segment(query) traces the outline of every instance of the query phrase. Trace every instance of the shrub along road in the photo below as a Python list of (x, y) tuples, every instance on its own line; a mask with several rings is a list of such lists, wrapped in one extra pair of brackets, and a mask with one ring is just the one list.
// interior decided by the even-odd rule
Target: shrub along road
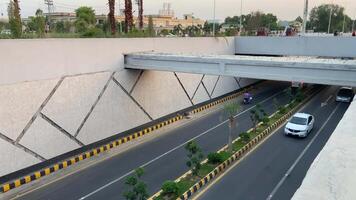
[[(148, 184), (148, 190), (151, 195), (160, 189), (162, 183), (166, 180), (173, 180), (188, 170), (186, 165), (187, 157), (187, 153), (184, 147), (187, 142), (194, 138), (202, 149), (205, 155), (218, 150), (227, 143), (228, 133), (228, 128), (227, 123), (222, 123), (221, 112), (213, 112), (205, 116), (191, 121), (183, 126), (170, 130), (168, 134), (161, 135), (154, 139), (144, 143), (92, 166), (40, 188), (19, 196), (15, 199), (49, 199), (53, 200), (60, 199), (124, 199), (122, 195), (125, 189), (124, 182), (131, 171), (143, 165), (145, 169), (145, 175), (141, 178)], [(254, 104), (243, 106), (244, 111), (237, 115), (238, 127), (238, 133), (250, 129), (252, 125), (249, 115), (249, 109), (259, 102), (268, 114), (274, 113), (275, 109), (273, 105), (273, 98), (276, 98), (280, 104), (286, 104), (289, 97), (282, 91), (288, 87), (289, 83), (268, 82), (259, 85), (258, 90), (255, 95)], [(234, 139), (239, 135), (235, 134)]]
[(323, 147), (332, 133), (348, 107), (349, 104), (339, 103), (332, 101), (327, 105), (322, 107), (321, 103), (325, 101), (331, 95), (335, 95), (337, 91), (337, 87), (328, 87), (313, 98), (301, 112), (309, 113), (315, 116), (316, 121), (313, 130), (307, 138), (303, 139), (283, 136), (284, 126), (280, 129), (266, 141), (237, 165), (202, 191), (204, 192), (195, 198), (207, 200), (214, 199), (244, 199), (248, 200), (273, 199), (291, 199), (291, 198), (300, 185), (306, 173), (314, 159)]

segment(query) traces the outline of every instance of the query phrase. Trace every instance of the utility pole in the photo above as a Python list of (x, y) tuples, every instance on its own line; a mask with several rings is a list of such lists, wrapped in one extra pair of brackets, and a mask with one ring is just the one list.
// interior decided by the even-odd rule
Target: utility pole
[(48, 18), (48, 28), (49, 26), (48, 30), (52, 29), (51, 28), (51, 15), (53, 10), (53, 6), (54, 6), (53, 0), (44, 0), (44, 2), (47, 6), (48, 10), (48, 16), (47, 14)]
[(302, 34), (305, 34), (306, 32), (307, 19), (308, 15), (308, 0), (305, 0), (304, 9), (303, 21)]
[(215, 31), (216, 27), (215, 29), (216, 15), (216, 0), (213, 0), (213, 5), (214, 3), (213, 8), (213, 35), (215, 38)]
[(329, 18), (328, 31), (328, 35), (330, 32), (331, 25), (332, 11), (332, 5), (330, 5), (330, 11)]

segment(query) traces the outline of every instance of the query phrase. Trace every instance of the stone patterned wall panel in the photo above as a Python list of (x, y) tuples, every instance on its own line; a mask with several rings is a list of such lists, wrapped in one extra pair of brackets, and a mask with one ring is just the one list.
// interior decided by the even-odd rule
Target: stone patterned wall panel
[(58, 79), (54, 80), (50, 80), (27, 82), (9, 85), (0, 85), (0, 132), (4, 134), (13, 140), (15, 140), (23, 130), (27, 124), (40, 107), (57, 83)]
[(238, 85), (234, 77), (221, 76), (219, 79), (219, 80), (213, 93), (212, 98), (214, 98), (225, 94), (233, 91), (239, 89)]
[(70, 151), (80, 147), (80, 146), (46, 121), (40, 117), (38, 117), (20, 141), (20, 144), (30, 149), (45, 158), (48, 159), (52, 158), (56, 156)]
[(194, 94), (194, 93), (198, 87), (203, 76), (204, 75), (195, 74), (181, 73), (177, 73), (177, 75), (183, 86), (187, 92), (190, 98), (192, 98)]
[(104, 73), (99, 73), (84, 75), (77, 76), (65, 78), (61, 85), (57, 90), (42, 112), (71, 134), (75, 135), (76, 131), (94, 103), (100, 93), (103, 89), (111, 74), (109, 71)]
[(218, 76), (209, 75), (205, 75), (203, 81), (203, 82), (207, 89), (210, 95), (211, 93), (212, 95), (212, 92), (216, 83), (218, 79)]
[(188, 98), (183, 89), (180, 85), (173, 72), (146, 71), (141, 78), (133, 92), (132, 95), (143, 107), (151, 116), (155, 119), (188, 107), (192, 105), (191, 104)]
[(106, 91), (83, 127), (77, 138), (85, 144), (93, 143), (94, 142), (111, 136), (140, 125), (148, 122), (151, 120), (144, 113), (117, 84), (111, 80)]
[(114, 77), (115, 77), (118, 82), (124, 87), (126, 91), (130, 92), (132, 89), (134, 85), (139, 77), (140, 73), (141, 75), (141, 70), (128, 70), (124, 69), (122, 70), (117, 72)]
[(19, 170), (37, 163), (41, 161), (27, 153), (15, 146), (4, 140), (0, 139), (0, 151), (2, 152), (0, 155), (0, 160), (1, 164), (0, 171), (0, 177), (10, 173), (14, 171)]
[(196, 104), (202, 103), (202, 102), (210, 100), (209, 96), (204, 88), (202, 84), (201, 84), (198, 89), (193, 99), (193, 103)]

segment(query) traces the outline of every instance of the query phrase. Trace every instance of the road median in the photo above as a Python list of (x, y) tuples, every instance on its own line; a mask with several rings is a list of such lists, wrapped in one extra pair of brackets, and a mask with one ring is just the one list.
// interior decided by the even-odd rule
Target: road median
[(211, 158), (204, 160), (201, 164), (201, 168), (199, 171), (198, 175), (193, 175), (191, 171), (187, 172), (179, 178), (174, 181), (176, 184), (177, 189), (174, 194), (162, 190), (149, 198), (150, 200), (173, 199), (178, 199), (182, 200), (189, 199), (203, 187), (220, 175), (237, 161), (241, 159), (250, 151), (265, 140), (272, 133), (283, 124), (308, 101), (316, 94), (320, 91), (320, 88), (315, 88), (304, 92), (305, 97), (293, 100), (287, 105), (280, 107), (278, 111), (269, 116), (269, 122), (259, 124), (255, 129), (251, 129), (247, 132), (248, 136), (246, 137), (237, 138), (233, 143), (232, 152), (227, 151), (227, 145), (218, 151), (215, 156), (219, 156), (222, 158), (222, 162), (216, 163), (210, 163)]

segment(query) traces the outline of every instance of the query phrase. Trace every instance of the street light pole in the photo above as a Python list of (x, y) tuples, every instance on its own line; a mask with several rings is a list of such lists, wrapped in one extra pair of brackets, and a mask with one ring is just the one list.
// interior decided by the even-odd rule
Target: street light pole
[(346, 14), (344, 14), (343, 22), (342, 33), (344, 33), (345, 28), (345, 24)]
[(215, 31), (216, 27), (215, 29), (216, 14), (216, 0), (213, 0), (213, 5), (214, 3), (213, 8), (213, 35), (215, 38)]
[(244, 0), (241, 0), (240, 3), (241, 3), (240, 8), (240, 26), (239, 24), (240, 28), (240, 34), (242, 31), (242, 3), (243, 5), (242, 1)]
[(330, 32), (331, 25), (332, 11), (332, 5), (330, 5), (330, 11), (329, 18), (328, 31), (328, 35)]
[(118, 11), (119, 11), (118, 15), (119, 19), (118, 17), (119, 21), (119, 31), (121, 35), (122, 31), (122, 21), (120, 20), (121, 16), (121, 4), (120, 0), (118, 0), (117, 4), (118, 2)]
[(302, 32), (304, 35), (306, 32), (306, 28), (308, 13), (308, 0), (305, 0), (304, 9), (303, 23)]

